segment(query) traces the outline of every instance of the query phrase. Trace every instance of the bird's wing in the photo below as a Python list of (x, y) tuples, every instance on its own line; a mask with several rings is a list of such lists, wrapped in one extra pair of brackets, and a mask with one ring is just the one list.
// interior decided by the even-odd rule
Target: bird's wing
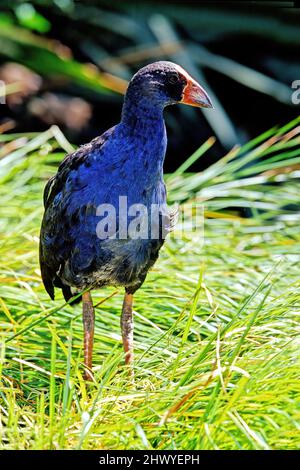
[[(100, 136), (94, 139), (89, 143), (82, 146), (74, 152), (66, 156), (60, 165), (56, 174), (50, 178), (45, 187), (43, 198), (45, 210), (41, 228), (40, 241), (40, 264), (42, 277), (45, 288), (52, 299), (54, 298), (54, 285), (62, 288), (66, 299), (72, 296), (69, 286), (63, 286), (57, 274), (61, 266), (61, 258), (66, 258), (70, 240), (64, 238), (65, 230), (65, 226), (66, 222), (53, 203), (54, 199), (64, 188), (70, 172), (79, 169), (80, 166), (85, 163), (90, 155), (99, 152), (102, 146), (113, 133), (114, 127), (113, 127)], [(54, 241), (49, 242), (53, 237), (52, 232), (58, 233), (58, 237), (54, 237)]]
[(97, 137), (90, 142), (82, 146), (74, 152), (66, 156), (61, 163), (56, 174), (50, 178), (45, 187), (43, 197), (45, 211), (51, 203), (55, 197), (61, 190), (63, 186), (66, 181), (70, 171), (77, 170), (86, 160), (88, 156), (100, 150), (100, 149), (110, 136), (114, 130), (115, 126), (114, 126), (99, 137)]

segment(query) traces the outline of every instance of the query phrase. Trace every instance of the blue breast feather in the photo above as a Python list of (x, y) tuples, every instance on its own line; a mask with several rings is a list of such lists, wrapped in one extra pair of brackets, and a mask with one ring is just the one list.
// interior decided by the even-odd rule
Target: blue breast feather
[(163, 164), (167, 142), (165, 127), (163, 119), (149, 122), (148, 126), (144, 118), (142, 126), (128, 127), (121, 123), (65, 159), (61, 165), (56, 176), (49, 182), (45, 190), (45, 213), (42, 225), (40, 251), (42, 274), (46, 288), (52, 290), (50, 283), (58, 286), (62, 284), (82, 288), (91, 285), (101, 286), (106, 284), (131, 286), (133, 291), (141, 285), (150, 266), (154, 264), (163, 240), (142, 240), (100, 240), (97, 236), (96, 229), (100, 219), (96, 214), (97, 207), (102, 204), (111, 204), (115, 209), (118, 217), (119, 196), (127, 196), (128, 207), (139, 202), (150, 209), (152, 203), (158, 204), (162, 212), (166, 213), (166, 193), (163, 178)]

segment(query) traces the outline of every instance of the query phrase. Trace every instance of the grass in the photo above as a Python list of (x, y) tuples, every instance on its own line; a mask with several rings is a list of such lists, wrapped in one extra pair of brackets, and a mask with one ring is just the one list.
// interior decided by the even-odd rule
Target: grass
[[(38, 236), (42, 210), (42, 191), (46, 181), (70, 146), (56, 127), (42, 134), (0, 136), (2, 143), (0, 164), (1, 232), (0, 257), (0, 316), (1, 328), (0, 387), (1, 449), (300, 449), (299, 323), (300, 299), (299, 266), (300, 241), (299, 226), (299, 119), (280, 129), (272, 129), (241, 148), (237, 148), (202, 173), (188, 173), (189, 166), (213, 144), (212, 138), (174, 174), (167, 176), (170, 202), (200, 200), (204, 207), (205, 218), (204, 245), (187, 232), (182, 240), (172, 236), (164, 246), (159, 261), (135, 297), (136, 386), (128, 384), (123, 364), (119, 319), (123, 293), (114, 289), (95, 290), (96, 319), (94, 365), (96, 383), (86, 384), (82, 378), (82, 330), (80, 306), (73, 308), (64, 303), (60, 295), (54, 303), (48, 298), (41, 283), (38, 261)], [(248, 217), (242, 217), (241, 208), (246, 208)]]

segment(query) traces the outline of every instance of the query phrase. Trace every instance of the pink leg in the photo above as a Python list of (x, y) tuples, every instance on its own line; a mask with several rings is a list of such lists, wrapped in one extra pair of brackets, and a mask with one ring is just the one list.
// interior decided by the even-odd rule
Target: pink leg
[(132, 311), (133, 299), (133, 295), (131, 294), (125, 293), (121, 317), (121, 327), (123, 343), (123, 346), (125, 354), (125, 363), (128, 367), (130, 377), (133, 377), (133, 365), (134, 361), (133, 346), (133, 315)]
[(89, 381), (93, 381), (92, 366), (92, 358), (94, 338), (94, 325), (95, 317), (93, 304), (92, 299), (90, 292), (87, 292), (82, 295), (83, 307), (83, 315), (84, 337), (84, 364), (85, 368), (84, 373), (84, 379)]

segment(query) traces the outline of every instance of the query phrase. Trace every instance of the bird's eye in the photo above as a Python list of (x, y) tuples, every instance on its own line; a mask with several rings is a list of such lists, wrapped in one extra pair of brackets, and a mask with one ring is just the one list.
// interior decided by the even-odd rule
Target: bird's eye
[(174, 84), (178, 83), (179, 79), (179, 77), (178, 76), (174, 74), (175, 75), (170, 75), (168, 79), (168, 81), (170, 84)]

